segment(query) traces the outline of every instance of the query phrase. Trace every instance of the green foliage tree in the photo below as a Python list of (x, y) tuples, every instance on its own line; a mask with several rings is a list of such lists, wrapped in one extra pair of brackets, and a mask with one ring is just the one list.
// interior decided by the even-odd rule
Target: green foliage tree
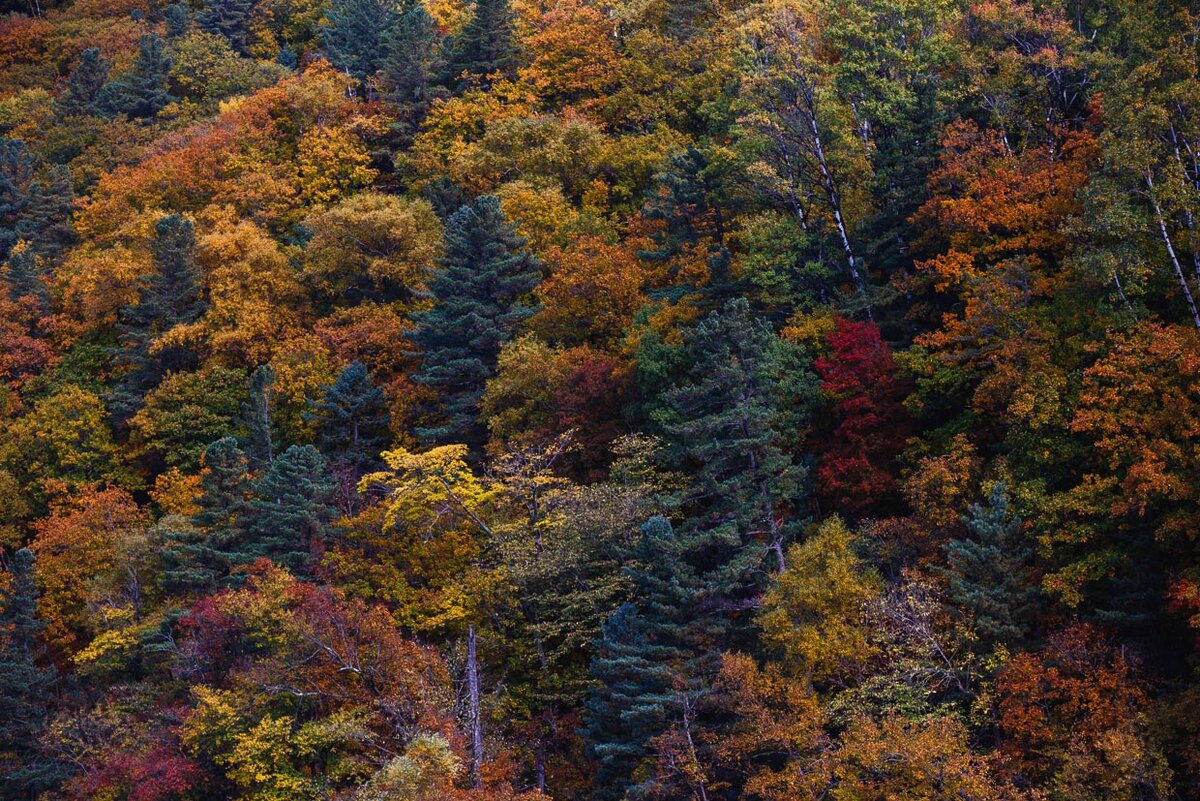
[(501, 346), (510, 339), (517, 326), (534, 312), (523, 301), (539, 282), (539, 263), (506, 218), (496, 197), (484, 196), (463, 207), (446, 221), (446, 248), (431, 286), (435, 306), (414, 316), (417, 328), (410, 338), (421, 349), (422, 365), (413, 380), (438, 390), (442, 397), (442, 425), (418, 430), (418, 435), (427, 442), (464, 441), (477, 446), (483, 442), (484, 431), (477, 414), (487, 379), (493, 377)]
[(1033, 569), (1034, 549), (1024, 536), (1021, 520), (1011, 514), (1005, 484), (997, 481), (988, 498), (987, 505), (974, 504), (966, 521), (969, 536), (946, 543), (946, 566), (940, 570), (947, 580), (947, 598), (954, 608), (969, 613), (974, 630), (980, 639), (980, 645), (987, 651), (996, 643), (1011, 647), (1028, 640), (1040, 599), (1039, 585)]
[(335, 66), (362, 82), (375, 73), (385, 49), (385, 39), (396, 25), (400, 17), (396, 4), (387, 0), (332, 0), (320, 30), (323, 51)]
[(111, 114), (124, 114), (137, 119), (153, 118), (163, 108), (175, 99), (166, 88), (172, 61), (163, 39), (155, 33), (148, 33), (140, 38), (138, 55), (130, 72), (107, 83), (102, 89), (98, 103)]
[(305, 416), (318, 424), (318, 443), (322, 452), (336, 464), (362, 471), (378, 463), (380, 453), (389, 441), (389, 427), (390, 416), (383, 390), (373, 383), (365, 365), (360, 362), (354, 362), (346, 367), (335, 382), (324, 390), (322, 399), (312, 404)]
[(476, 0), (471, 18), (450, 43), (446, 67), (447, 82), (462, 86), (476, 79), (486, 86), (489, 82), (489, 76), (497, 75), (508, 77), (513, 75), (518, 65), (518, 48), (515, 36), (513, 16), (508, 0)]
[(235, 51), (243, 55), (247, 54), (253, 41), (252, 24), (252, 17), (259, 0), (205, 0), (203, 9), (196, 15), (196, 24), (200, 30), (225, 37)]
[(334, 491), (334, 483), (326, 471), (326, 462), (317, 449), (310, 445), (292, 445), (277, 458), (255, 487), (256, 497), (251, 505), (253, 520), (249, 530), (252, 553), (269, 558), (294, 572), (308, 572), (314, 545), (323, 541), (336, 512), (330, 502)]
[(110, 64), (101, 54), (99, 48), (86, 48), (73, 66), (66, 80), (62, 91), (55, 101), (55, 112), (59, 117), (88, 116), (98, 113), (101, 91), (108, 80)]
[(38, 180), (34, 156), (20, 139), (0, 138), (0, 261), (8, 258), (17, 242), (24, 240), (39, 255), (54, 256), (73, 241), (70, 222), (74, 196), (69, 171), (62, 165), (49, 170), (48, 180)]
[(137, 302), (123, 309), (117, 328), (123, 344), (114, 361), (124, 371), (109, 397), (110, 407), (119, 419), (127, 418), (141, 406), (146, 391), (154, 387), (168, 371), (185, 369), (191, 365), (192, 353), (175, 345), (151, 351), (155, 341), (173, 327), (194, 322), (204, 313), (206, 305), (200, 294), (201, 274), (195, 259), (195, 240), (192, 222), (176, 213), (159, 219), (155, 225), (155, 234), (151, 246), (154, 271), (142, 280)]
[(45, 724), (50, 702), (51, 687), (56, 678), (54, 667), (40, 667), (37, 662), (39, 636), (48, 623), (39, 618), (36, 610), (37, 592), (34, 577), (35, 556), (28, 548), (21, 548), (11, 556), (6, 584), (0, 588), (0, 788), (7, 798), (31, 798), (54, 784), (65, 775), (64, 767), (38, 753), (37, 736)]
[(384, 99), (395, 106), (399, 117), (396, 127), (403, 142), (410, 141), (423, 120), (433, 99), (445, 91), (434, 88), (434, 79), (441, 69), (440, 56), (441, 36), (435, 22), (423, 5), (417, 4), (400, 16), (394, 25), (385, 32), (382, 37), (383, 55), (379, 63)]
[(260, 365), (251, 376), (250, 385), (250, 401), (243, 406), (242, 413), (247, 432), (246, 441), (247, 455), (256, 466), (269, 468), (273, 465), (275, 454), (272, 417), (271, 417), (275, 392), (274, 385), (276, 372), (268, 365)]

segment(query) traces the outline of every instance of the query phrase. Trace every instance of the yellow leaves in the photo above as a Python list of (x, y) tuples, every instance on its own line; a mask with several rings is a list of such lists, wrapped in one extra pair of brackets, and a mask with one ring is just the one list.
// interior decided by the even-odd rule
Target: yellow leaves
[(866, 626), (866, 605), (880, 594), (880, 580), (853, 552), (853, 536), (839, 517), (828, 519), (808, 540), (790, 547), (787, 558), (788, 566), (765, 596), (760, 621), (766, 642), (783, 651), (789, 663), (789, 669), (816, 679), (838, 681), (871, 658), (874, 647), (868, 641)]
[(309, 203), (320, 204), (334, 201), (356, 188), (368, 185), (377, 176), (377, 171), (369, 167), (370, 156), (361, 140), (342, 127), (318, 127), (304, 134), (297, 144), (298, 180), (299, 197)]
[(427, 200), (404, 198), (367, 191), (355, 194), (310, 216), (305, 224), (314, 232), (305, 251), (304, 278), (323, 292), (333, 295), (345, 292), (367, 279), (377, 291), (398, 286), (409, 292), (421, 291), (441, 249), (441, 224)]

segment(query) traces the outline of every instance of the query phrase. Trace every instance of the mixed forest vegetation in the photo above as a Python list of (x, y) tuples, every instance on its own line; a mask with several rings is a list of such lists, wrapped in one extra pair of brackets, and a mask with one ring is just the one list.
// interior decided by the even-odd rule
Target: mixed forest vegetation
[(1189, 0), (182, 0), (2, 0), (0, 41), (0, 798), (52, 801), (443, 801), (818, 801), (1146, 801), (1200, 796), (1200, 10)]

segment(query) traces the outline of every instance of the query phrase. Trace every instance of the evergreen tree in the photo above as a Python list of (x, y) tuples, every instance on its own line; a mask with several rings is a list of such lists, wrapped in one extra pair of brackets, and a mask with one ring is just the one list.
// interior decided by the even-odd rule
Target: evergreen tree
[(293, 445), (278, 457), (256, 486), (256, 498), (252, 505), (254, 520), (251, 530), (252, 550), (255, 556), (265, 556), (295, 572), (306, 572), (309, 567), (313, 544), (323, 541), (329, 525), (336, 516), (336, 511), (330, 502), (334, 489), (334, 483), (326, 472), (326, 461), (312, 445), (299, 446)]
[(334, 384), (326, 388), (321, 400), (312, 404), (305, 418), (318, 422), (318, 443), (322, 452), (338, 466), (353, 468), (360, 472), (376, 464), (379, 454), (390, 439), (389, 425), (390, 415), (383, 391), (372, 382), (365, 366), (360, 362), (354, 362), (343, 370)]
[(47, 624), (37, 616), (37, 593), (33, 573), (35, 558), (31, 550), (23, 548), (15, 552), (10, 562), (8, 580), (0, 589), (0, 792), (6, 798), (32, 798), (64, 776), (56, 762), (42, 758), (36, 751), (36, 738), (45, 723), (50, 701), (50, 689), (55, 677), (54, 668), (40, 668), (36, 662), (38, 637)]
[(322, 49), (333, 65), (362, 82), (375, 73), (384, 50), (383, 40), (396, 24), (399, 17), (395, 4), (389, 0), (333, 0), (325, 14), (325, 22), (321, 27)]
[(182, 526), (167, 532), (163, 555), (164, 565), (164, 583), (170, 590), (209, 590), (226, 581), (235, 567), (249, 563), (257, 556), (247, 535), (252, 518), (252, 489), (246, 457), (234, 437), (225, 437), (209, 445), (204, 454), (198, 512), (192, 517), (191, 526)]
[(179, 2), (167, 6), (164, 10), (165, 26), (165, 33), (168, 40), (181, 37), (187, 34), (191, 26), (191, 12), (187, 3)]
[(170, 328), (196, 321), (207, 307), (200, 295), (200, 272), (194, 259), (195, 243), (192, 223), (177, 213), (158, 219), (152, 244), (154, 271), (143, 281), (137, 302), (123, 310), (121, 322), (117, 326), (122, 343), (116, 362), (127, 369), (110, 396), (110, 408), (121, 420), (133, 414), (141, 404), (146, 391), (156, 385), (167, 370), (179, 370), (188, 367), (191, 354), (183, 348), (170, 347), (151, 353), (151, 345)]
[(994, 644), (1014, 645), (1026, 640), (1040, 599), (1039, 585), (1032, 568), (1034, 550), (1021, 533), (1021, 520), (1011, 515), (1005, 485), (997, 481), (985, 505), (973, 504), (966, 522), (970, 537), (950, 541), (945, 545), (947, 564), (941, 571), (947, 579), (947, 597), (954, 609), (969, 613), (983, 650), (990, 651)]
[(663, 229), (656, 234), (655, 249), (641, 252), (643, 257), (652, 260), (665, 260), (674, 258), (702, 247), (709, 276), (702, 291), (710, 303), (719, 306), (720, 301), (734, 292), (730, 254), (727, 244), (729, 220), (733, 215), (728, 163), (711, 158), (706, 152), (690, 145), (687, 150), (672, 157), (664, 171), (655, 176), (656, 188), (643, 212), (646, 219), (662, 221)]
[(477, 78), (486, 86), (489, 81), (488, 77), (495, 74), (510, 77), (516, 73), (518, 52), (513, 25), (513, 15), (508, 0), (476, 0), (473, 15), (450, 45), (446, 69), (447, 83), (462, 86)]
[(665, 407), (657, 413), (683, 469), (694, 478), (683, 502), (691, 517), (688, 528), (693, 536), (697, 568), (714, 583), (714, 591), (732, 600), (743, 600), (759, 590), (768, 564), (781, 571), (785, 548), (805, 510), (799, 502), (805, 471), (779, 447), (777, 430), (783, 392), (783, 360), (779, 343), (767, 322), (755, 316), (744, 298), (729, 301), (721, 313), (713, 312), (696, 326), (687, 339), (687, 372), (684, 381), (664, 393)]
[(43, 311), (48, 309), (50, 300), (42, 269), (31, 249), (25, 248), (15, 252), (10, 256), (3, 277), (9, 299), (16, 303), (23, 298), (32, 297)]
[(241, 55), (248, 55), (254, 37), (251, 30), (252, 16), (258, 0), (205, 0), (203, 9), (196, 17), (197, 26), (205, 32), (224, 37), (235, 51)]
[(688, 682), (688, 664), (691, 660), (687, 631), (695, 588), (683, 558), (681, 548), (669, 521), (656, 516), (643, 525), (628, 573), (635, 587), (634, 600), (619, 607), (604, 624), (590, 671), (596, 685), (584, 705), (587, 743), (598, 764), (595, 780), (598, 799), (620, 799), (631, 788), (636, 767), (650, 755), (650, 741), (666, 730), (681, 706)]
[(96, 114), (102, 89), (108, 80), (110, 63), (102, 57), (99, 48), (89, 48), (84, 50), (80, 57), (73, 66), (67, 78), (62, 92), (55, 101), (55, 110), (58, 117), (87, 116)]
[(488, 379), (493, 377), (501, 346), (510, 339), (515, 328), (533, 313), (533, 309), (519, 302), (538, 284), (540, 265), (502, 213), (497, 197), (484, 195), (451, 216), (445, 225), (446, 248), (431, 286), (435, 307), (416, 316), (417, 328), (411, 339), (421, 348), (423, 363), (414, 380), (437, 389), (442, 393), (444, 423), (436, 428), (418, 430), (418, 435), (427, 442), (464, 441), (475, 446), (483, 442), (482, 426), (478, 423), (478, 405)]
[(271, 414), (274, 396), (275, 372), (269, 365), (260, 365), (251, 376), (249, 403), (243, 406), (243, 416), (247, 432), (246, 443), (248, 457), (256, 466), (270, 468), (274, 461), (274, 449)]
[(379, 66), (383, 78), (384, 98), (397, 108), (398, 121), (395, 126), (403, 141), (409, 142), (423, 120), (432, 101), (439, 93), (432, 85), (433, 75), (440, 69), (437, 62), (440, 35), (435, 22), (423, 6), (418, 4), (400, 16), (396, 23), (384, 34), (382, 42), (384, 50)]
[(34, 160), (25, 143), (18, 139), (0, 138), (0, 260), (7, 259), (18, 241), (25, 240), (38, 255), (54, 257), (73, 241), (71, 226), (71, 216), (73, 209), (73, 190), (67, 167), (57, 166), (50, 171), (48, 183), (37, 179)]
[(100, 95), (99, 104), (111, 114), (125, 114), (133, 118), (144, 119), (152, 118), (164, 107), (175, 100), (166, 87), (171, 61), (163, 40), (154, 32), (142, 36), (139, 42), (139, 52), (131, 72), (106, 84)]

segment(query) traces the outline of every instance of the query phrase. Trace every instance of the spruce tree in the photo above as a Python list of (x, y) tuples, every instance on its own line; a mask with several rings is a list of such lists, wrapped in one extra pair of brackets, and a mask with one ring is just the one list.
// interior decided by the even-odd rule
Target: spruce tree
[(164, 10), (165, 26), (165, 33), (168, 40), (179, 38), (187, 34), (191, 26), (191, 10), (186, 2), (178, 2), (167, 6)]
[(224, 37), (239, 55), (249, 55), (249, 49), (253, 41), (251, 28), (252, 16), (258, 0), (205, 0), (203, 10), (196, 16), (196, 23), (200, 30)]
[(36, 747), (36, 738), (45, 723), (50, 702), (50, 688), (55, 679), (55, 669), (39, 667), (37, 663), (38, 639), (47, 622), (38, 617), (36, 605), (37, 595), (33, 572), (36, 557), (29, 549), (23, 548), (15, 552), (10, 562), (8, 581), (0, 586), (0, 795), (6, 798), (33, 798), (63, 777), (64, 771), (53, 761), (40, 757)]
[(87, 116), (98, 114), (99, 109), (98, 104), (102, 90), (108, 79), (110, 64), (101, 54), (99, 48), (89, 48), (84, 50), (80, 57), (73, 66), (65, 82), (63, 90), (55, 102), (55, 111), (58, 117)]
[(426, 442), (460, 441), (476, 446), (483, 442), (483, 429), (478, 420), (478, 406), (488, 379), (493, 378), (500, 349), (511, 337), (517, 326), (534, 312), (531, 307), (521, 302), (539, 282), (539, 263), (505, 217), (495, 196), (484, 196), (463, 207), (446, 221), (446, 248), (431, 287), (435, 303), (433, 308), (414, 317), (418, 327), (411, 336), (422, 352), (422, 365), (413, 380), (439, 390), (442, 397), (442, 426), (418, 430), (418, 435)]
[(954, 609), (968, 613), (983, 650), (990, 651), (995, 644), (1014, 645), (1027, 640), (1040, 597), (1039, 585), (1032, 567), (1034, 550), (1021, 532), (1021, 521), (1010, 513), (1005, 484), (997, 482), (990, 493), (987, 505), (974, 504), (966, 521), (969, 537), (952, 540), (945, 545), (947, 564), (941, 571), (947, 580), (947, 597)]
[(489, 82), (489, 76), (497, 74), (506, 78), (514, 75), (518, 64), (518, 50), (515, 37), (512, 12), (508, 0), (476, 0), (472, 17), (450, 44), (446, 68), (447, 82), (461, 87), (476, 79), (486, 86)]
[(389, 0), (333, 0), (325, 14), (325, 22), (321, 27), (322, 49), (333, 65), (361, 82), (375, 73), (384, 50), (383, 39), (396, 24), (399, 16), (395, 4)]
[(32, 156), (23, 140), (0, 137), (0, 259), (7, 259), (18, 240), (17, 228), (23, 219), (35, 191), (35, 174)]
[(398, 120), (395, 127), (404, 143), (412, 139), (424, 118), (432, 101), (440, 92), (433, 87), (433, 76), (438, 70), (439, 33), (435, 22), (423, 6), (418, 4), (400, 16), (396, 23), (382, 36), (383, 56), (379, 64), (383, 82), (383, 98), (397, 108)]
[(305, 418), (318, 422), (318, 442), (321, 452), (338, 467), (348, 467), (361, 472), (377, 464), (379, 454), (390, 439), (389, 425), (390, 415), (383, 391), (372, 382), (365, 365), (360, 362), (353, 362), (343, 370), (334, 384), (326, 388), (320, 401), (312, 404)]
[(179, 215), (173, 214), (159, 219), (155, 226), (155, 237), (151, 246), (154, 270), (142, 283), (138, 301), (124, 309), (117, 327), (122, 343), (116, 361), (125, 371), (110, 396), (110, 408), (120, 420), (132, 415), (141, 405), (145, 392), (156, 385), (166, 371), (189, 367), (191, 354), (184, 349), (173, 347), (151, 352), (153, 342), (172, 327), (193, 322), (204, 312), (206, 305), (200, 296), (200, 272), (195, 262), (195, 243), (192, 223)]
[(57, 166), (50, 170), (48, 181), (37, 180), (35, 160), (23, 141), (0, 137), (0, 261), (7, 259), (18, 242), (24, 240), (38, 255), (54, 257), (72, 242), (71, 217), (73, 209), (73, 189), (67, 167)]
[(265, 556), (295, 572), (305, 572), (309, 569), (313, 544), (322, 542), (336, 513), (330, 501), (334, 491), (334, 483), (326, 471), (326, 461), (312, 445), (299, 446), (293, 445), (281, 454), (255, 487), (256, 497), (252, 504), (253, 520), (250, 533), (251, 549), (255, 556)]
[(14, 252), (10, 257), (3, 275), (3, 280), (9, 300), (20, 303), (24, 298), (32, 298), (37, 307), (44, 312), (49, 309), (50, 299), (42, 268), (32, 250), (27, 248)]
[(168, 589), (207, 591), (228, 581), (233, 568), (252, 562), (256, 555), (247, 535), (252, 518), (252, 487), (246, 457), (234, 437), (225, 437), (209, 445), (204, 454), (199, 511), (191, 518), (191, 526), (181, 526), (167, 532), (163, 555), (164, 565), (164, 583)]
[(712, 591), (732, 601), (743, 601), (757, 592), (770, 569), (782, 570), (785, 549), (805, 510), (800, 496), (806, 472), (780, 448), (776, 427), (781, 421), (783, 365), (779, 343), (767, 322), (754, 315), (745, 299), (730, 300), (721, 313), (714, 312), (700, 322), (686, 338), (687, 369), (683, 381), (663, 394), (664, 407), (656, 415), (666, 432), (680, 468), (694, 479), (683, 500), (696, 567), (713, 583)]
[(100, 93), (98, 104), (111, 114), (124, 114), (137, 119), (153, 118), (160, 110), (175, 99), (166, 88), (171, 61), (163, 40), (154, 32), (142, 36), (139, 42), (139, 53), (130, 72), (108, 83)]
[(688, 631), (695, 591), (694, 581), (688, 571), (679, 542), (668, 520), (656, 516), (643, 525), (628, 574), (634, 585), (634, 599), (618, 608), (603, 625), (590, 673), (596, 684), (585, 704), (586, 737), (590, 751), (598, 763), (595, 782), (599, 799), (621, 799), (633, 787), (635, 770), (650, 754), (651, 739), (665, 732), (681, 707), (689, 680), (689, 666), (693, 660)]
[(269, 365), (260, 365), (252, 375), (250, 385), (250, 401), (243, 406), (242, 414), (247, 432), (246, 441), (247, 455), (256, 468), (270, 468), (274, 461), (274, 441), (271, 416), (274, 397), (275, 372)]

